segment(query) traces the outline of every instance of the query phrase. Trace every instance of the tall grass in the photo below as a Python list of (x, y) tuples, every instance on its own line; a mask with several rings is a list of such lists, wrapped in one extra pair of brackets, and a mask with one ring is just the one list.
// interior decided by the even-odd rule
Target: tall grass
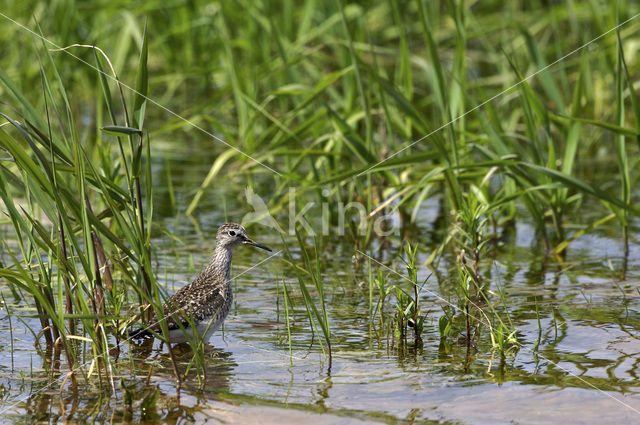
[[(310, 256), (301, 232), (296, 228), (296, 236), (301, 256), (303, 267), (297, 265), (298, 261), (294, 258), (289, 249), (286, 242), (283, 237), (283, 246), (287, 257), (295, 272), (306, 310), (309, 320), (314, 332), (317, 333), (319, 327), (321, 334), (320, 344), (323, 352), (325, 352), (328, 359), (328, 370), (331, 371), (332, 363), (331, 332), (325, 299), (324, 286), (324, 280), (321, 275), (318, 242), (314, 238), (314, 258)], [(320, 307), (319, 309), (307, 286), (308, 281), (312, 282), (317, 292), (317, 296)], [(291, 344), (291, 336), (288, 321), (289, 316), (287, 312), (287, 323), (289, 334), (289, 344)]]
[[(94, 364), (89, 368), (101, 374), (105, 371), (114, 392), (112, 348), (117, 347), (126, 299), (132, 294), (138, 294), (140, 306), (161, 304), (159, 292), (151, 271), (150, 229), (153, 215), (153, 192), (149, 141), (142, 129), (144, 119), (147, 89), (147, 31), (143, 35), (131, 116), (121, 90), (119, 106), (112, 100), (110, 78), (115, 76), (103, 73), (102, 61), (107, 57), (94, 56), (100, 90), (112, 123), (102, 129), (117, 136), (100, 138), (91, 145), (81, 136), (71, 101), (52, 54), (44, 42), (36, 52), (40, 52), (41, 98), (44, 102), (43, 119), (38, 115), (34, 107), (10, 78), (2, 76), (3, 87), (13, 93), (17, 101), (13, 115), (1, 113), (7, 124), (0, 129), (0, 147), (11, 156), (0, 167), (0, 195), (16, 234), (18, 250), (0, 272), (11, 288), (29, 294), (38, 312), (42, 329), (38, 334), (46, 343), (55, 359), (63, 352), (75, 386), (75, 371), (82, 371), (79, 361), (86, 356), (79, 341), (89, 344), (89, 355)], [(110, 334), (116, 334), (115, 346)], [(113, 142), (117, 142), (118, 149), (113, 149)], [(152, 310), (143, 308), (146, 314)]]

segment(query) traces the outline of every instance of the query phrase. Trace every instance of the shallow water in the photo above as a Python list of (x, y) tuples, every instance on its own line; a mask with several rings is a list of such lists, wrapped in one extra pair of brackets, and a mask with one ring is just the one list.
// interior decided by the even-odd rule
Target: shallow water
[[(532, 228), (526, 223), (517, 224), (513, 237), (498, 249), (497, 262), (487, 261), (483, 269), (494, 294), (502, 287), (522, 348), (504, 359), (491, 355), (488, 332), (481, 329), (477, 347), (467, 355), (465, 344), (459, 344), (455, 335), (442, 345), (436, 326), (447, 302), (456, 304), (455, 295), (447, 281), (430, 277), (422, 292), (422, 312), (429, 312), (421, 346), (401, 346), (391, 335), (376, 333), (378, 318), (370, 319), (366, 261), (361, 257), (354, 262), (354, 249), (347, 237), (326, 243), (322, 266), (333, 341), (333, 359), (331, 367), (312, 335), (294, 275), (279, 255), (252, 269), (248, 268), (268, 257), (263, 251), (241, 248), (234, 257), (236, 299), (223, 331), (216, 333), (206, 354), (207, 380), (201, 386), (193, 373), (181, 389), (177, 391), (166, 350), (157, 343), (147, 350), (131, 350), (138, 368), (134, 376), (130, 371), (127, 345), (120, 358), (122, 381), (115, 383), (117, 394), (113, 398), (106, 382), (101, 388), (96, 377), (74, 394), (66, 384), (60, 393), (61, 376), (49, 385), (42, 358), (34, 348), (34, 337), (16, 317), (9, 318), (4, 310), (0, 322), (0, 338), (6, 342), (0, 349), (0, 392), (3, 423), (61, 422), (133, 423), (300, 423), (307, 420), (322, 424), (379, 423), (464, 423), (473, 424), (632, 423), (640, 420), (640, 382), (637, 375), (640, 360), (638, 272), (640, 268), (637, 240), (633, 240), (626, 281), (617, 281), (623, 257), (615, 226), (600, 229), (573, 242), (564, 261), (542, 257)], [(157, 262), (155, 273), (170, 293), (193, 277), (208, 260), (216, 227), (229, 218), (236, 220), (244, 213), (236, 201), (241, 188), (230, 187), (213, 191), (194, 222), (167, 212), (159, 221), (183, 242), (178, 244), (159, 231), (154, 242)], [(388, 272), (387, 285), (404, 285), (404, 268), (399, 259), (399, 238), (390, 238), (391, 244), (373, 254), (402, 275)], [(433, 219), (437, 214), (437, 204), (429, 200), (414, 232), (421, 240), (433, 231)], [(290, 355), (281, 287), (284, 278), (293, 301), (292, 348)], [(257, 240), (280, 250), (279, 235), (254, 227), (248, 231)], [(537, 351), (533, 351), (538, 332), (535, 304), (540, 310), (541, 340)], [(9, 303), (13, 313), (31, 314), (26, 304)], [(158, 402), (144, 410), (141, 403), (158, 390)], [(419, 253), (420, 265), (429, 256), (431, 247), (426, 243)], [(182, 366), (190, 359), (188, 351), (177, 355)], [(128, 407), (123, 386), (128, 387), (133, 401)], [(178, 192), (179, 205), (188, 203), (188, 195)], [(446, 276), (451, 259), (442, 262), (440, 270)], [(234, 195), (220, 212), (220, 199)], [(384, 310), (392, 314), (395, 302), (392, 298)], [(422, 266), (418, 278), (426, 278), (430, 272)], [(26, 324), (35, 324), (35, 319), (25, 318)]]

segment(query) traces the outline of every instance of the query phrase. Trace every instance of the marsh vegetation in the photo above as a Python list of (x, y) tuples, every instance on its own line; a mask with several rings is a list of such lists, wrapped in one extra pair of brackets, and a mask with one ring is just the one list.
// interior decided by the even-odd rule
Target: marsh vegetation
[[(190, 420), (298, 422), (304, 418), (395, 423), (520, 422), (629, 421), (640, 409), (637, 355), (640, 307), (637, 191), (640, 125), (638, 96), (640, 11), (634, 3), (594, 1), (521, 1), (251, 2), (239, 1), (141, 2), (129, 6), (88, 2), (12, 2), (1, 10), (0, 91), (0, 291), (1, 299), (0, 411), (7, 421), (182, 422)], [(173, 348), (160, 340), (141, 346), (130, 344), (128, 330), (162, 314), (163, 301), (207, 264), (218, 224), (244, 219), (251, 233), (279, 253), (267, 260), (250, 252), (238, 253), (234, 268), (236, 297), (229, 321), (208, 346), (197, 340)]]

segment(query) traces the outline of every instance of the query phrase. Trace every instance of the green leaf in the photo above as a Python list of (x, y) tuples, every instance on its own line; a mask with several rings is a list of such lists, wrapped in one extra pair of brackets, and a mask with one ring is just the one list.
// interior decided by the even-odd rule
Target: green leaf
[(133, 127), (142, 130), (147, 102), (148, 86), (148, 79), (147, 60), (148, 56), (147, 33), (147, 24), (146, 22), (143, 34), (141, 52), (136, 76), (136, 80), (133, 104)]
[(133, 128), (124, 126), (117, 126), (107, 126), (101, 127), (101, 131), (110, 134), (117, 136), (126, 135), (137, 135), (139, 136), (143, 134), (143, 131), (137, 128)]

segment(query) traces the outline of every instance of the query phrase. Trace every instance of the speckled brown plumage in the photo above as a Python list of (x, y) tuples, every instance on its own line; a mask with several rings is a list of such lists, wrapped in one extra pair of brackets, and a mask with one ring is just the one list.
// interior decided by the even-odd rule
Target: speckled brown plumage
[[(199, 335), (206, 341), (216, 329), (220, 327), (230, 310), (233, 298), (233, 294), (230, 276), (230, 270), (234, 248), (239, 245), (244, 244), (252, 245), (270, 251), (268, 247), (257, 243), (248, 238), (244, 227), (235, 223), (226, 223), (219, 227), (216, 238), (216, 246), (210, 262), (203, 272), (190, 283), (179, 290), (165, 303), (164, 309), (172, 343), (187, 341), (183, 329), (192, 334), (187, 316), (196, 323)], [(152, 335), (148, 328), (158, 333), (161, 329), (156, 319), (147, 328), (133, 333), (133, 338), (138, 338)]]

